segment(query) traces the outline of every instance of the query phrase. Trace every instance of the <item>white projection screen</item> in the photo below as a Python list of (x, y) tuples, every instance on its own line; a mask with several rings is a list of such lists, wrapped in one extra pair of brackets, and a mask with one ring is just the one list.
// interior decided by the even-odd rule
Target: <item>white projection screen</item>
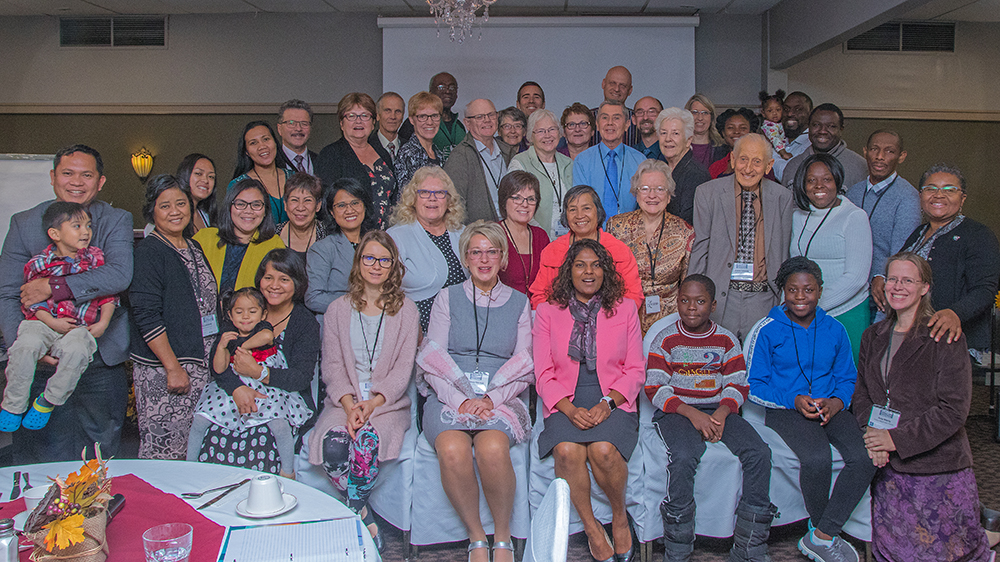
[(595, 108), (602, 100), (601, 82), (608, 69), (616, 65), (625, 65), (633, 74), (633, 91), (627, 102), (630, 107), (642, 96), (653, 95), (666, 106), (682, 106), (695, 91), (695, 28), (700, 20), (696, 17), (494, 17), (480, 28), (474, 28), (472, 38), (461, 43), (450, 41), (448, 27), (440, 26), (440, 37), (433, 18), (378, 18), (378, 25), (383, 31), (383, 89), (400, 93), (405, 98), (427, 88), (431, 76), (442, 71), (451, 72), (459, 83), (459, 98), (453, 110), (459, 113), (470, 100), (483, 97), (491, 99), (499, 110), (514, 104), (518, 87), (525, 81), (538, 81), (546, 94), (546, 108), (560, 116), (565, 107), (576, 101)]
[(53, 164), (54, 155), (22, 154), (0, 154), (0, 243), (5, 239), (9, 226), (11, 217), (18, 212), (29, 209), (44, 201), (54, 198), (50, 176)]

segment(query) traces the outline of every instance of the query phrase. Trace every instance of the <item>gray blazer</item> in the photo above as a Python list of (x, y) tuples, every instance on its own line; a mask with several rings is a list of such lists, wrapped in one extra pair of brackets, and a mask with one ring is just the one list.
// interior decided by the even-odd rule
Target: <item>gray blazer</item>
[[(91, 245), (101, 249), (105, 257), (105, 265), (83, 273), (67, 276), (66, 282), (79, 304), (99, 297), (121, 293), (130, 287), (133, 270), (133, 250), (132, 215), (126, 211), (113, 208), (107, 203), (98, 200), (91, 203), (88, 209), (91, 215), (93, 232)], [(24, 318), (20, 306), (20, 287), (24, 282), (23, 267), (30, 259), (44, 250), (50, 243), (42, 226), (42, 215), (53, 201), (49, 200), (13, 216), (0, 255), (0, 330), (8, 347), (16, 339), (18, 327)], [(125, 307), (117, 307), (106, 332), (97, 341), (101, 359), (108, 366), (120, 364), (128, 358), (129, 328)]]
[[(729, 282), (736, 253), (739, 227), (737, 216), (734, 176), (727, 176), (704, 183), (696, 188), (694, 204), (694, 218), (695, 238), (692, 248), (688, 274), (699, 273), (709, 276), (717, 286), (717, 309), (712, 318), (717, 321), (722, 318), (725, 311)], [(774, 281), (781, 264), (788, 259), (791, 233), (793, 199), (791, 191), (772, 181), (763, 178), (761, 186), (761, 202), (764, 224), (766, 269), (768, 282), (774, 295), (782, 294)]]
[(323, 325), (323, 315), (332, 302), (347, 292), (349, 275), (353, 264), (355, 250), (352, 244), (343, 233), (336, 233), (328, 236), (314, 243), (308, 250), (306, 264), (308, 283), (305, 295), (305, 304), (316, 316), (322, 328)]
[[(496, 214), (495, 205), (489, 190), (482, 162), (475, 145), (475, 139), (468, 133), (463, 140), (453, 149), (444, 166), (445, 170), (455, 185), (457, 191), (463, 198), (466, 210), (466, 222), (470, 223), (476, 220), (499, 221), (500, 217)], [(494, 139), (500, 150), (505, 163), (509, 165), (517, 149), (498, 139)]]

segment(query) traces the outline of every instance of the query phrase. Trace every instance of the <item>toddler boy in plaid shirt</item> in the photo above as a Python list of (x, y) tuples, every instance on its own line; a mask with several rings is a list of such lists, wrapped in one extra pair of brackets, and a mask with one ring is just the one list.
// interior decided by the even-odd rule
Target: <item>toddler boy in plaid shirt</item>
[[(26, 319), (20, 323), (16, 339), (8, 350), (7, 383), (0, 409), (0, 431), (11, 432), (23, 425), (27, 429), (40, 429), (46, 425), (54, 407), (64, 404), (74, 391), (81, 375), (88, 366), (97, 348), (97, 340), (107, 329), (118, 301), (117, 296), (103, 296), (79, 305), (70, 300), (57, 302), (51, 299), (22, 308)], [(52, 243), (24, 266), (25, 282), (36, 279), (77, 274), (104, 265), (104, 256), (100, 249), (89, 245), (92, 235), (91, 218), (85, 207), (77, 203), (55, 201), (44, 213), (42, 222)], [(27, 408), (37, 363), (46, 355), (59, 359), (56, 371), (48, 380), (44, 392)]]

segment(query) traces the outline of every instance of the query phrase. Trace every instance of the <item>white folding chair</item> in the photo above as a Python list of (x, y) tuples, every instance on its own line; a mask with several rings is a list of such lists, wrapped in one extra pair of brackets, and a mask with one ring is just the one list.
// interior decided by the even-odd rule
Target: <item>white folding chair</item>
[(550, 484), (541, 503), (533, 516), (522, 562), (566, 562), (568, 549), (569, 523), (571, 507), (569, 484), (563, 479), (555, 478)]

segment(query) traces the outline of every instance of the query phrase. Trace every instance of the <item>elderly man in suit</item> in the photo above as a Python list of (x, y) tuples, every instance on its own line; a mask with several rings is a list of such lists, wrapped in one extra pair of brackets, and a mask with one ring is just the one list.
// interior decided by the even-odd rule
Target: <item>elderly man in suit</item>
[(313, 112), (308, 103), (298, 99), (291, 99), (282, 104), (279, 109), (277, 125), (277, 132), (281, 140), (283, 159), (279, 159), (280, 166), (291, 170), (314, 174), (314, 164), (318, 154), (306, 148), (310, 137), (313, 116)]
[(405, 119), (406, 109), (404, 100), (397, 92), (384, 92), (376, 101), (377, 118), (377, 126), (368, 139), (370, 144), (379, 144), (388, 152), (392, 159), (390, 163), (394, 168), (399, 149), (408, 141), (412, 131), (408, 134), (400, 129)]
[[(95, 199), (105, 182), (101, 157), (97, 151), (84, 145), (74, 145), (57, 151), (50, 176), (56, 200), (74, 202), (87, 206), (92, 222), (91, 244), (104, 252), (106, 265), (83, 273), (24, 282), (23, 269), (28, 260), (45, 249), (49, 242), (42, 224), (42, 215), (53, 201), (46, 201), (33, 208), (14, 215), (0, 255), (0, 331), (5, 342), (14, 342), (23, 316), (20, 306), (37, 303), (53, 297), (58, 301), (72, 299), (83, 303), (99, 296), (117, 294), (127, 289), (131, 281), (133, 266), (132, 214)], [(128, 384), (123, 362), (128, 358), (129, 332), (125, 308), (116, 309), (109, 326), (103, 335), (97, 339), (98, 349), (72, 395), (64, 405), (54, 410), (47, 426), (39, 431), (17, 430), (13, 438), (15, 464), (77, 460), (82, 450), (100, 442), (104, 458), (116, 455), (127, 402)], [(40, 393), (58, 360), (47, 355), (37, 373), (31, 391), (31, 397)]]
[(456, 189), (465, 201), (467, 223), (479, 220), (500, 221), (498, 191), (498, 185), (501, 179), (508, 171), (508, 165), (518, 149), (494, 137), (498, 127), (498, 115), (493, 103), (487, 99), (475, 99), (465, 107), (465, 124), (468, 134), (452, 151), (443, 168), (455, 184)]
[(758, 134), (748, 134), (738, 140), (734, 147), (732, 161), (735, 174), (701, 184), (695, 191), (694, 212), (695, 241), (692, 248), (689, 272), (708, 275), (719, 288), (717, 306), (711, 318), (741, 338), (780, 301), (781, 289), (774, 282), (779, 267), (789, 256), (793, 199), (791, 191), (776, 183), (764, 178), (773, 165), (772, 148), (766, 138)]

